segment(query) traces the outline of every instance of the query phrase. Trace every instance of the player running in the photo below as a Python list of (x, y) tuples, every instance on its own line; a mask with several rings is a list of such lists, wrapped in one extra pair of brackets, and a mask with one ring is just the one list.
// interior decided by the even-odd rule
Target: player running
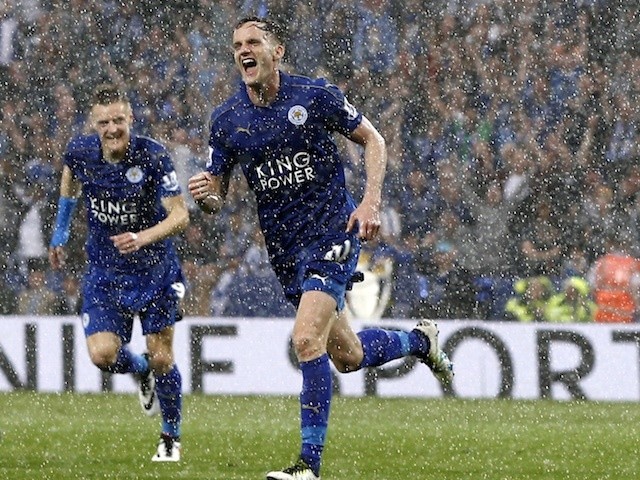
[[(103, 371), (114, 373), (132, 373), (139, 382), (139, 397), (142, 408), (149, 415), (162, 413), (162, 432), (153, 461), (179, 461), (182, 400), (182, 379), (173, 355), (174, 324), (179, 318), (179, 301), (185, 290), (179, 261), (170, 237), (182, 231), (189, 223), (189, 215), (172, 163), (164, 146), (151, 139), (130, 134), (133, 118), (131, 105), (125, 94), (113, 85), (105, 84), (97, 87), (94, 93), (90, 113), (90, 123), (96, 133), (72, 139), (66, 148), (56, 223), (49, 249), (49, 259), (53, 268), (63, 268), (71, 220), (78, 198), (82, 193), (88, 228), (86, 247), (88, 265), (84, 275), (82, 317), (89, 355), (93, 363)], [(139, 317), (149, 353), (140, 355), (128, 350), (135, 315)]]
[[(453, 374), (452, 364), (438, 345), (438, 330), (434, 322), (423, 319), (411, 333), (371, 328), (354, 334), (345, 315), (345, 293), (355, 272), (361, 241), (376, 238), (380, 225), (381, 192), (386, 164), (386, 148), (384, 140), (372, 124), (351, 105), (337, 87), (324, 80), (286, 74), (278, 69), (285, 51), (279, 26), (266, 19), (252, 17), (240, 20), (233, 33), (233, 49), (235, 62), (244, 83), (234, 95), (214, 110), (211, 116), (209, 144), (212, 150), (205, 170), (189, 179), (189, 191), (202, 210), (209, 213), (218, 212), (223, 205), (233, 167), (239, 164), (257, 200), (259, 218), (272, 265), (288, 298), (297, 308), (292, 338), (302, 375), (300, 402), (302, 444), (298, 460), (290, 467), (266, 474), (268, 480), (316, 480), (320, 478), (320, 464), (327, 430), (332, 393), (330, 359), (340, 372), (351, 372), (367, 367), (374, 367), (404, 356), (414, 355), (426, 363), (441, 382), (451, 382)], [(364, 197), (357, 207), (346, 187), (343, 165), (332, 137), (336, 131), (363, 147), (367, 180)]]

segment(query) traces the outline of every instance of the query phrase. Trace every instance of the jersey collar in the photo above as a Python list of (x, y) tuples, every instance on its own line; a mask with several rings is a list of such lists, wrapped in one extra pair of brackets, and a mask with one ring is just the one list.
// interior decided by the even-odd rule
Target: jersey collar
[[(280, 80), (280, 84), (278, 92), (274, 101), (268, 106), (259, 108), (272, 108), (284, 98), (288, 97), (289, 88), (291, 84), (291, 76), (287, 74), (281, 70), (279, 70)], [(246, 106), (255, 106), (249, 97), (247, 89), (245, 84), (240, 79), (239, 84), (239, 93), (241, 98), (243, 102)]]

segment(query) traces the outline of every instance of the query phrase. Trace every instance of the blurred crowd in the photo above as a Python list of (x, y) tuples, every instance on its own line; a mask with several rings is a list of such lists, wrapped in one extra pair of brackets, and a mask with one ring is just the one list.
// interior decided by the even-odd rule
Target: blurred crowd
[[(84, 131), (88, 97), (95, 84), (109, 79), (129, 86), (135, 117), (134, 132), (158, 138), (169, 148), (182, 184), (203, 167), (207, 152), (207, 120), (213, 107), (238, 87), (230, 47), (231, 31), (237, 20), (247, 14), (270, 15), (288, 29), (286, 65), (288, 72), (327, 77), (342, 88), (351, 102), (377, 125), (387, 141), (389, 158), (381, 239), (365, 245), (360, 263), (366, 279), (349, 294), (355, 311), (375, 297), (370, 314), (387, 318), (468, 318), (537, 321), (637, 321), (640, 238), (640, 20), (636, 0), (444, 0), (395, 2), (391, 0), (185, 0), (172, 2), (101, 0), (23, 0), (0, 3), (0, 263), (0, 309), (3, 314), (73, 314), (79, 307), (79, 278), (84, 264), (82, 221), (74, 221), (68, 268), (63, 272), (51, 272), (46, 260), (64, 148), (70, 137)], [(186, 315), (281, 316), (292, 315), (271, 272), (246, 185), (237, 174), (223, 214), (213, 219), (200, 214), (192, 203), (192, 224), (178, 240), (189, 290), (184, 306)], [(358, 199), (365, 179), (361, 150), (338, 138), (346, 160), (348, 180)], [(597, 317), (598, 304), (613, 299), (616, 310), (623, 302), (627, 317)], [(626, 261), (602, 262), (608, 254)]]

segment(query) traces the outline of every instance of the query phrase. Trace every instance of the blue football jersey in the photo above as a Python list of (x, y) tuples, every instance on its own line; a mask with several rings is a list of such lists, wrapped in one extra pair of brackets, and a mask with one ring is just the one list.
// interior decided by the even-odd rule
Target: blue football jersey
[(86, 246), (88, 261), (93, 266), (127, 272), (142, 270), (176, 256), (172, 241), (168, 239), (145, 246), (133, 254), (121, 255), (108, 237), (128, 231), (136, 232), (151, 227), (166, 218), (166, 212), (161, 203), (162, 198), (182, 194), (172, 162), (164, 146), (150, 138), (132, 135), (126, 157), (118, 163), (110, 164), (103, 159), (98, 134), (77, 137), (70, 141), (64, 155), (64, 162), (71, 170), (74, 176), (82, 185), (82, 193), (87, 216), (88, 228)]
[(240, 164), (249, 185), (256, 197), (259, 219), (272, 261), (278, 262), (293, 256), (320, 237), (344, 231), (349, 216), (355, 208), (355, 202), (347, 190), (343, 165), (334, 138), (334, 133), (349, 135), (360, 123), (363, 117), (347, 100), (339, 88), (323, 79), (312, 79), (280, 72), (280, 90), (275, 101), (267, 107), (255, 106), (250, 100), (243, 83), (236, 94), (214, 110), (211, 116), (209, 145), (211, 154), (206, 169), (214, 175), (228, 174), (236, 164)]

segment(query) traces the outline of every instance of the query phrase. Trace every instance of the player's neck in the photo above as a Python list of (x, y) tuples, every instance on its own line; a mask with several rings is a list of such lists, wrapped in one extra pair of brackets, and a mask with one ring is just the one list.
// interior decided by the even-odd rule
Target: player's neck
[(248, 95), (251, 101), (254, 105), (263, 107), (268, 106), (275, 101), (280, 87), (280, 78), (279, 73), (275, 73), (268, 82), (262, 84), (247, 86)]
[(103, 150), (102, 153), (103, 158), (107, 163), (112, 164), (116, 164), (120, 162), (124, 159), (125, 155), (126, 152), (108, 152)]

